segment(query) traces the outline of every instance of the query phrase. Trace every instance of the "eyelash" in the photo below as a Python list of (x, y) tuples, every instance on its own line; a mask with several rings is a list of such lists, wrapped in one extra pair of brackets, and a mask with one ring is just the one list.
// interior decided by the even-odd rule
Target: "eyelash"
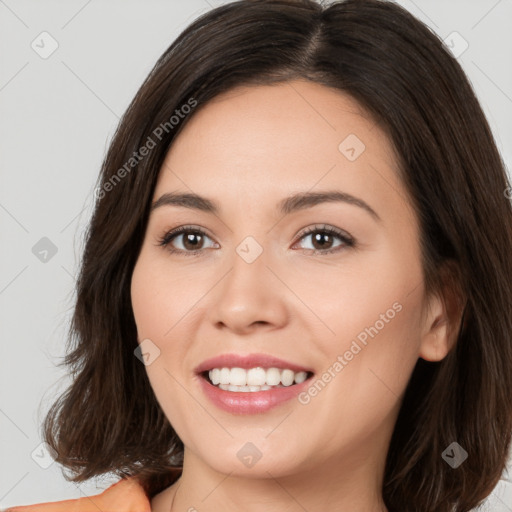
[[(302, 249), (305, 251), (323, 255), (334, 253), (347, 248), (355, 247), (355, 240), (345, 233), (331, 226), (326, 225), (316, 226), (308, 228), (300, 235), (298, 242), (312, 233), (322, 233), (337, 237), (344, 243), (332, 249), (323, 250), (309, 249)], [(179, 235), (185, 233), (190, 233), (197, 234), (210, 238), (202, 229), (192, 226), (182, 226), (164, 234), (164, 236), (158, 239), (158, 246), (166, 247), (169, 252), (173, 254), (178, 253), (188, 256), (194, 256), (204, 251), (204, 249), (199, 249), (192, 251), (187, 251), (180, 249), (171, 248), (169, 245), (171, 241)]]

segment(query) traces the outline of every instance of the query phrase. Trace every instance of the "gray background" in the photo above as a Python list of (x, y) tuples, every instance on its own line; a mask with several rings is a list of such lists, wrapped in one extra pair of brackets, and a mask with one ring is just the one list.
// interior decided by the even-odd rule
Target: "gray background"
[[(97, 175), (106, 149), (119, 118), (158, 57), (195, 17), (224, 2), (211, 0), (163, 1), (122, 0), (101, 1), (0, 0), (0, 107), (0, 169), (2, 186), (0, 190), (0, 332), (3, 350), (0, 373), (0, 507), (80, 497), (98, 493), (117, 478), (98, 479), (79, 485), (64, 481), (60, 467), (53, 461), (40, 447), (39, 426), (47, 408), (69, 381), (64, 371), (55, 367), (64, 353), (66, 330), (72, 309), (74, 278), (83, 245), (83, 233), (89, 217)], [(499, 147), (510, 170), (512, 158), (512, 0), (432, 1), (399, 1), (444, 39), (455, 31), (464, 39), (455, 40), (454, 51), (462, 51), (465, 39), (469, 47), (458, 58), (468, 74), (490, 122)], [(504, 477), (488, 502), (486, 510), (512, 512), (512, 485)], [(44, 59), (39, 54), (50, 50), (53, 39), (59, 47), (52, 55)], [(45, 30), (52, 36), (39, 36)]]

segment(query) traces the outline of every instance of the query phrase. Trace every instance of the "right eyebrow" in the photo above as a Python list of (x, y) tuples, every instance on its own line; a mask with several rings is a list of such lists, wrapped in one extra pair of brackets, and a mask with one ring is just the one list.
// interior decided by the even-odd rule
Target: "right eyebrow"
[(193, 193), (164, 193), (159, 199), (152, 204), (151, 211), (155, 210), (155, 209), (165, 205), (176, 206), (199, 210), (217, 215), (220, 209), (216, 202)]

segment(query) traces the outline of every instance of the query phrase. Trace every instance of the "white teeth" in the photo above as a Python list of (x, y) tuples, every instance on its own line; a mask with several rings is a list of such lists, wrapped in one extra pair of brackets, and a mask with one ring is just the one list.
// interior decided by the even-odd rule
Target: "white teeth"
[(260, 367), (255, 367), (257, 368), (252, 368), (247, 371), (247, 384), (251, 386), (260, 386), (266, 384), (266, 373), (265, 369)]
[(220, 377), (219, 375), (220, 381), (218, 381), (222, 384), (229, 384), (230, 380), (230, 372), (229, 368), (222, 368), (220, 371)]
[(216, 369), (213, 369), (210, 373), (210, 378), (213, 384), (216, 385), (220, 383), (221, 381), (221, 369), (220, 371), (217, 367)]
[(294, 379), (296, 384), (299, 384), (305, 381), (307, 377), (307, 372), (303, 372), (299, 372), (296, 374), (295, 375), (295, 379)]
[(282, 371), (281, 376), (281, 381), (284, 387), (285, 386), (289, 386), (293, 384), (294, 382), (295, 374), (292, 370), (286, 369)]
[(243, 386), (247, 384), (247, 371), (241, 368), (231, 368), (230, 373), (230, 385)]
[(266, 382), (268, 385), (275, 386), (279, 384), (280, 384), (281, 378), (281, 372), (279, 369), (275, 368), (268, 368), (266, 374)]
[(305, 381), (308, 373), (303, 371), (295, 373), (292, 369), (267, 368), (257, 367), (246, 370), (238, 367), (230, 368), (224, 367), (222, 368), (215, 368), (209, 371), (209, 377), (212, 383), (221, 389), (231, 391), (253, 392), (270, 389), (274, 387), (292, 386), (294, 383), (299, 384)]
[(231, 385), (219, 384), (218, 387), (223, 390), (229, 391), (242, 392), (254, 392), (267, 390), (271, 389), (271, 386), (266, 385), (258, 386), (241, 386)]

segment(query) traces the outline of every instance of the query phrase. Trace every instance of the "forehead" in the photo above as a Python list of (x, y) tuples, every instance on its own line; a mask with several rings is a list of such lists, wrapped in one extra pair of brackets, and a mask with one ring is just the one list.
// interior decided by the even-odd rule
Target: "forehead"
[(383, 205), (405, 196), (397, 171), (397, 159), (389, 139), (366, 111), (350, 96), (340, 91), (307, 81), (298, 80), (266, 86), (246, 86), (233, 89), (216, 97), (193, 113), (183, 130), (173, 142), (162, 167), (155, 191), (155, 196), (171, 191), (193, 192), (202, 195), (215, 195), (227, 201), (262, 204), (267, 200), (274, 200), (294, 192), (313, 190), (317, 188), (336, 188), (355, 195), (379, 195), (372, 200)]

